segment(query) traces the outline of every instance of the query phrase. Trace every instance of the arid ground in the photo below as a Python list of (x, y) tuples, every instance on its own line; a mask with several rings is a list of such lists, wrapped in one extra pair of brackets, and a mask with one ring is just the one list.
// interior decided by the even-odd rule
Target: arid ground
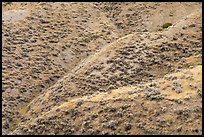
[(202, 134), (202, 5), (198, 2), (103, 2), (35, 2), (2, 2), (2, 9), (2, 114), (2, 130), (3, 134), (17, 135), (21, 134), (26, 135), (80, 135), (126, 135), (130, 134), (153, 135)]

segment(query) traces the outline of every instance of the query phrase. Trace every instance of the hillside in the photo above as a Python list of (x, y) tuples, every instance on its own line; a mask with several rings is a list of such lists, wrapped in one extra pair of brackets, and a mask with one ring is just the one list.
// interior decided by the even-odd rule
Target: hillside
[[(86, 3), (72, 2), (66, 3), (54, 2), (12, 3), (3, 6), (2, 44), (2, 127), (3, 134), (128, 134), (202, 134), (202, 28), (202, 13), (201, 3), (194, 2), (190, 3), (181, 3), (175, 2), (169, 3), (133, 2)], [(169, 28), (161, 28), (164, 23), (172, 23)]]

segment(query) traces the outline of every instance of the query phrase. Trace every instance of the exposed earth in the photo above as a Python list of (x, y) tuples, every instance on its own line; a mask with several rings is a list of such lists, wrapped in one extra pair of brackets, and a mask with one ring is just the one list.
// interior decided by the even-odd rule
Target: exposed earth
[(202, 134), (202, 6), (200, 2), (101, 2), (63, 2), (3, 2), (2, 9), (2, 133), (8, 135), (71, 135), (129, 135), (177, 135)]

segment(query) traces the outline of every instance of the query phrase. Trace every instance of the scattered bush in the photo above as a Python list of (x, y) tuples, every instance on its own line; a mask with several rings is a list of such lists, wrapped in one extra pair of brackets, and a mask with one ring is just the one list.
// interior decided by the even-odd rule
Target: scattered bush
[(12, 2), (4, 2), (4, 4), (2, 5), (6, 6), (12, 4)]
[(162, 28), (164, 29), (170, 27), (168, 26), (172, 26), (172, 23), (167, 23), (163, 24)]

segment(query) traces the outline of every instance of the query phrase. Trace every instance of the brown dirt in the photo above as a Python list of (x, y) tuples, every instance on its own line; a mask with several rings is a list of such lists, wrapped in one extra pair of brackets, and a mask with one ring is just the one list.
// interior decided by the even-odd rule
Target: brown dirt
[[(89, 3), (72, 2), (66, 3), (54, 2), (31, 2), (19, 3), (12, 2), (11, 4), (3, 5), (2, 46), (2, 130), (3, 134), (41, 134), (133, 134), (202, 134), (202, 30), (202, 13), (201, 3), (193, 2), (150, 3), (146, 2), (117, 3)], [(168, 22), (174, 24), (166, 29), (162, 29), (162, 25)]]

